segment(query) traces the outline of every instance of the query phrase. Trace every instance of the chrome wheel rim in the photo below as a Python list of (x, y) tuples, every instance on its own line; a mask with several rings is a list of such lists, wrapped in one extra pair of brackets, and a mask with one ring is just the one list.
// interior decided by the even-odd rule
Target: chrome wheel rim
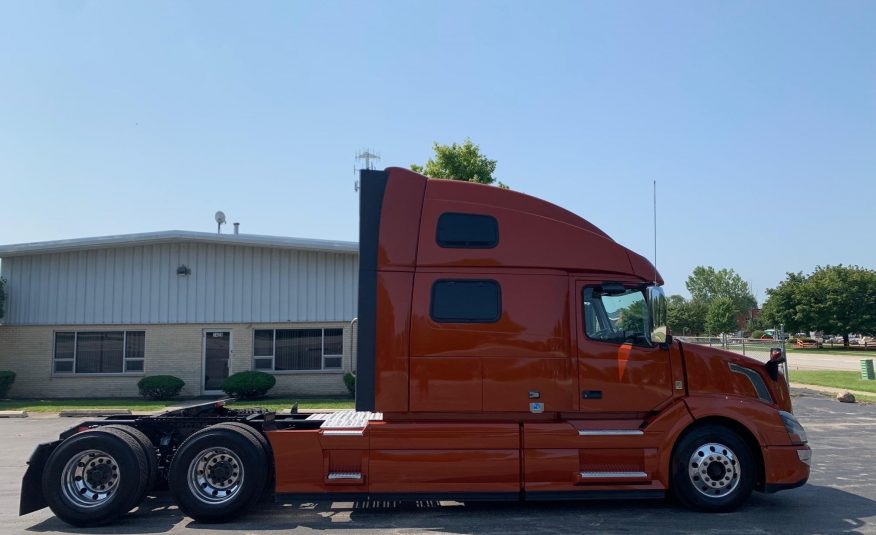
[(237, 454), (227, 448), (221, 447), (214, 447), (202, 451), (195, 456), (189, 466), (188, 484), (193, 495), (202, 502), (213, 505), (225, 503), (233, 499), (240, 491), (244, 478), (243, 464)]
[(98, 507), (108, 502), (117, 490), (121, 479), (117, 462), (111, 455), (100, 450), (90, 449), (75, 455), (66, 463), (62, 473), (62, 490), (65, 497), (77, 507), (86, 508)]
[(710, 498), (722, 498), (732, 493), (739, 485), (741, 474), (741, 467), (734, 452), (725, 445), (718, 443), (707, 443), (696, 449), (690, 457), (689, 466), (689, 478), (694, 487), (701, 494)]

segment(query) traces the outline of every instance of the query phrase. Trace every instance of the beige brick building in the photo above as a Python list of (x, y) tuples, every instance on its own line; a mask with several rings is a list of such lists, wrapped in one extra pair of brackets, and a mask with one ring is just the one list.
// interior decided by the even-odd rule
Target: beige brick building
[(0, 270), (7, 281), (7, 306), (0, 330), (0, 368), (15, 371), (18, 377), (9, 395), (20, 398), (95, 397), (137, 397), (137, 381), (146, 375), (172, 374), (186, 382), (182, 396), (220, 395), (219, 385), (229, 373), (257, 369), (276, 375), (277, 383), (271, 394), (310, 396), (344, 394), (343, 373), (354, 369), (355, 325), (358, 256), (356, 243), (244, 235), (220, 235), (174, 231), (156, 233), (0, 246)]

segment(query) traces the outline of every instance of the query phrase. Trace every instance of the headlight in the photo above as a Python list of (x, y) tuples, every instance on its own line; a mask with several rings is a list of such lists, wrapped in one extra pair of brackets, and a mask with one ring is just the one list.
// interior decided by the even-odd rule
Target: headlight
[(806, 444), (808, 441), (806, 433), (804, 428), (798, 421), (793, 414), (785, 411), (779, 411), (779, 414), (793, 444)]

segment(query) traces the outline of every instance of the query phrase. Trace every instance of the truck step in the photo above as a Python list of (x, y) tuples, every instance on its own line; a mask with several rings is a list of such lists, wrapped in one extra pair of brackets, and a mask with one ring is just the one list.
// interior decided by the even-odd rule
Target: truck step
[(318, 413), (309, 415), (306, 420), (322, 420), (323, 422), (320, 427), (323, 429), (351, 429), (364, 428), (369, 421), (378, 421), (382, 420), (382, 413), (363, 412), (359, 412), (351, 410), (344, 410), (331, 413)]
[(645, 433), (639, 429), (583, 429), (578, 431), (578, 436), (641, 436)]
[(353, 481), (357, 481), (357, 482), (362, 480), (362, 474), (359, 472), (330, 472), (327, 476), (327, 480), (337, 481), (346, 480)]
[(586, 482), (588, 483), (601, 481), (624, 482), (637, 482), (646, 481), (648, 477), (647, 473), (640, 471), (583, 471), (578, 474), (580, 482)]

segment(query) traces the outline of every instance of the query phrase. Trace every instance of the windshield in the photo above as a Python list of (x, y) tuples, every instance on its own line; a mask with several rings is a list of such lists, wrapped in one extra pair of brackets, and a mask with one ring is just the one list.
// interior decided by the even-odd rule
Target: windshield
[(643, 292), (638, 289), (630, 289), (622, 293), (603, 294), (600, 288), (591, 288), (584, 289), (584, 312), (586, 333), (588, 337), (595, 340), (618, 343), (631, 343), (637, 345), (650, 346), (650, 323), (647, 303)]

